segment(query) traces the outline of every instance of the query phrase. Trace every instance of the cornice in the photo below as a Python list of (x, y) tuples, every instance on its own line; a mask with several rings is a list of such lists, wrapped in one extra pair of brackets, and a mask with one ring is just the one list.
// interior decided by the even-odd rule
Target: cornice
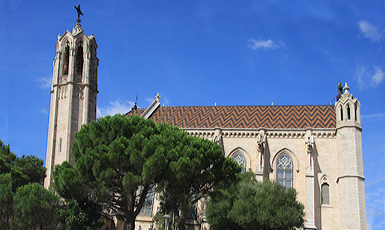
[[(307, 129), (268, 129), (262, 128), (260, 129), (221, 129), (221, 134), (223, 138), (256, 138), (259, 134), (261, 130), (265, 130), (265, 134), (267, 138), (274, 139), (296, 139), (300, 138), (301, 139), (305, 137)], [(207, 128), (195, 129), (197, 128), (183, 128), (189, 135), (202, 137), (203, 138), (212, 138), (215, 133), (215, 129)], [(335, 138), (335, 133), (336, 129), (332, 128), (320, 128), (316, 129), (312, 129), (312, 135), (316, 138)]]

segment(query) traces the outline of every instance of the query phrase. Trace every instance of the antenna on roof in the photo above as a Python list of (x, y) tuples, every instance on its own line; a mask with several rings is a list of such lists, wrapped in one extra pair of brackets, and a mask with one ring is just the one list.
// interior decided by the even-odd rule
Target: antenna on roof
[(338, 99), (339, 100), (343, 93), (342, 89), (343, 90), (341, 82), (339, 82), (338, 85), (338, 95), (331, 100), (329, 104), (330, 105), (332, 105), (332, 103), (335, 99), (337, 103)]

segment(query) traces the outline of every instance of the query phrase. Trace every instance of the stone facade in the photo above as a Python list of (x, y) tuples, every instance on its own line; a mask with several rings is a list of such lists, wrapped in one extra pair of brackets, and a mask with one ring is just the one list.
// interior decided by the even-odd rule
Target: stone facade
[[(253, 171), (259, 181), (266, 179), (280, 182), (289, 187), (295, 188), (298, 193), (298, 200), (305, 205), (305, 224), (304, 229), (342, 230), (347, 229), (367, 229), (366, 218), (361, 136), (360, 113), (360, 102), (349, 93), (349, 87), (345, 85), (343, 94), (339, 95), (338, 99), (334, 106), (255, 106), (248, 107), (238, 106), (222, 107), (218, 106), (202, 107), (160, 107), (159, 94), (153, 103), (145, 110), (130, 111), (127, 116), (133, 113), (139, 114), (148, 119), (152, 119), (156, 122), (166, 122), (184, 129), (188, 134), (208, 139), (222, 146), (224, 154), (229, 157), (233, 157), (247, 170)], [(204, 214), (204, 201), (197, 204), (197, 217), (191, 221), (190, 229), (208, 229)], [(150, 229), (154, 224), (150, 216), (138, 215), (136, 229)], [(282, 180), (279, 169), (282, 159), (286, 159), (291, 167), (289, 171), (289, 180)], [(154, 201), (152, 216), (156, 213), (159, 203)]]
[[(298, 193), (298, 200), (305, 205), (305, 229), (343, 230), (348, 229), (367, 230), (366, 219), (364, 183), (362, 156), (360, 113), (360, 102), (349, 93), (349, 87), (345, 85), (343, 94), (342, 89), (334, 106), (201, 106), (161, 107), (159, 94), (147, 109), (134, 109), (126, 115), (138, 114), (147, 119), (152, 119), (156, 122), (166, 122), (184, 129), (188, 134), (211, 140), (221, 146), (225, 155), (233, 158), (247, 170), (253, 171), (258, 181), (266, 179), (277, 181), (285, 186), (295, 188)], [(94, 36), (86, 36), (78, 22), (72, 32), (66, 31), (63, 36), (58, 35), (54, 63), (46, 163), (47, 171), (45, 185), (48, 189), (52, 183), (52, 171), (55, 165), (67, 161), (71, 162), (71, 141), (82, 124), (86, 124), (96, 119), (97, 73), (98, 61), (96, 54), (97, 47)], [(149, 212), (140, 214), (137, 218), (136, 229), (156, 229), (152, 218), (158, 210), (159, 204), (155, 196), (153, 201), (148, 208)], [(196, 207), (196, 216), (189, 221), (189, 229), (209, 229), (204, 213), (204, 201), (199, 201)], [(119, 229), (122, 224), (116, 223)]]
[(72, 162), (71, 155), (71, 142), (74, 138), (75, 132), (80, 131), (81, 125), (89, 123), (96, 119), (97, 76), (97, 69), (99, 60), (96, 56), (97, 45), (94, 36), (86, 36), (83, 31), (80, 24), (78, 22), (71, 32), (67, 31), (61, 36), (57, 36), (56, 51), (56, 55), (53, 62), (53, 75), (51, 93), (51, 99), (46, 160), (46, 166), (47, 170), (44, 184), (46, 188), (50, 188), (52, 184), (52, 173), (55, 165), (60, 164), (64, 161)]

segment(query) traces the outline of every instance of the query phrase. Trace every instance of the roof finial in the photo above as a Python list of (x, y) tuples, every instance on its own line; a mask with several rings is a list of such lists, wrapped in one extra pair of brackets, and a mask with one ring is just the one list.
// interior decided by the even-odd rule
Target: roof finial
[(158, 102), (161, 97), (159, 93), (157, 93), (156, 98), (156, 99)]
[(349, 90), (348, 92), (349, 88), (346, 82), (345, 85), (343, 89), (345, 90), (344, 94), (348, 94), (349, 92)]
[(84, 16), (83, 15), (83, 13), (82, 13), (80, 8), (80, 4), (78, 4), (77, 8), (75, 5), (74, 8), (76, 9), (78, 16), (77, 21), (76, 19), (77, 23), (79, 23), (81, 22), (80, 15)]

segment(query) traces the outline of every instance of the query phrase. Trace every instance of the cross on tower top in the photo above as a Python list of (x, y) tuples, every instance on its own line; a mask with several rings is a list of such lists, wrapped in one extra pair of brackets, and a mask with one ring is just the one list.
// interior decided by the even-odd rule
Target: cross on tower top
[(80, 23), (81, 19), (80, 21), (80, 15), (84, 16), (83, 15), (83, 13), (82, 13), (80, 8), (80, 4), (78, 4), (77, 8), (75, 5), (74, 8), (76, 9), (78, 16), (77, 21), (76, 19), (77, 23)]

